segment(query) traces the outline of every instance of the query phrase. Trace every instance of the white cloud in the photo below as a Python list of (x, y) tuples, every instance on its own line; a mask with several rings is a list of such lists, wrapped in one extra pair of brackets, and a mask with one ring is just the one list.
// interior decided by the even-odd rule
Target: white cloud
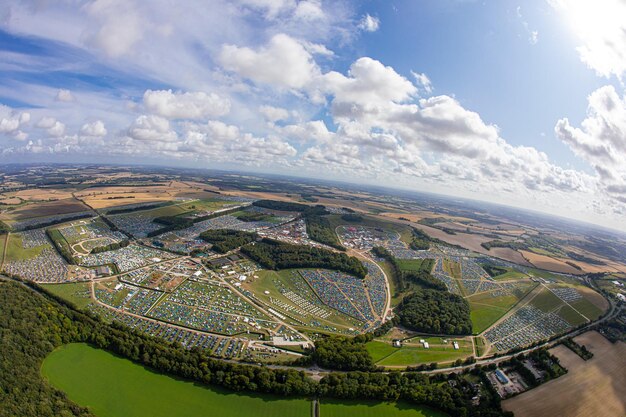
[(144, 93), (143, 100), (144, 104), (150, 112), (169, 119), (205, 119), (218, 116), (222, 116), (226, 114), (230, 111), (230, 101), (219, 96), (213, 93), (208, 94), (204, 92), (179, 92), (173, 93), (172, 90), (148, 90)]
[(364, 15), (359, 23), (358, 27), (362, 30), (369, 32), (374, 32), (378, 30), (380, 25), (380, 20), (376, 17), (374, 17), (368, 14), (367, 14), (365, 15)]
[(431, 94), (433, 90), (432, 84), (431, 81), (428, 76), (424, 73), (417, 73), (413, 71), (411, 71), (411, 73), (415, 79), (417, 85), (427, 94)]
[(587, 117), (582, 121), (580, 128), (573, 127), (567, 118), (560, 119), (555, 126), (555, 132), (558, 138), (571, 148), (575, 154), (591, 164), (595, 169), (606, 189), (615, 191), (623, 189), (622, 194), (626, 195), (626, 96), (620, 97), (613, 86), (604, 86), (593, 92), (588, 99)]
[(176, 141), (178, 137), (177, 133), (171, 129), (170, 123), (167, 119), (153, 115), (140, 115), (133, 123), (128, 130), (128, 136), (139, 141), (160, 142), (169, 142)]
[(263, 115), (266, 120), (270, 122), (274, 122), (282, 120), (285, 120), (289, 118), (289, 113), (286, 109), (267, 105), (259, 106), (259, 112)]
[(407, 100), (417, 93), (415, 86), (404, 77), (398, 74), (394, 69), (368, 57), (363, 57), (354, 62), (351, 66), (347, 76), (334, 71), (324, 74), (322, 88), (333, 95), (335, 103), (351, 103), (362, 106), (373, 106), (390, 101), (397, 102), (402, 102)]
[(73, 95), (70, 90), (64, 89), (59, 89), (55, 97), (55, 100), (61, 102), (71, 102), (75, 101), (75, 97)]
[(140, 12), (136, 9), (133, 1), (123, 0), (96, 0), (86, 5), (85, 9), (87, 13), (97, 21), (100, 25), (94, 26), (94, 33), (89, 33), (88, 38), (92, 44), (101, 49), (109, 56), (115, 58), (128, 53), (143, 37), (146, 24)]
[(582, 43), (577, 49), (581, 59), (585, 63), (599, 75), (606, 77), (613, 75), (621, 79), (626, 72), (626, 2), (622, 0), (601, 0), (595, 1), (573, 0), (547, 0), (551, 5), (565, 16)]
[(21, 141), (26, 139), (29, 136), (19, 128), (24, 128), (24, 125), (28, 124), (31, 117), (29, 112), (19, 112), (14, 110), (7, 106), (0, 104), (0, 134), (5, 134), (9, 135), (15, 139)]
[(46, 116), (41, 118), (37, 123), (35, 127), (42, 129), (45, 129), (47, 134), (51, 137), (57, 138), (63, 136), (65, 132), (65, 124), (57, 120), (53, 117)]
[(319, 69), (311, 55), (301, 43), (285, 34), (278, 34), (273, 36), (267, 45), (256, 50), (245, 47), (240, 47), (233, 45), (224, 45), (219, 56), (219, 61), (226, 69), (234, 72), (257, 83), (263, 83), (291, 89), (303, 88), (319, 73)]
[(107, 135), (107, 131), (103, 122), (99, 120), (91, 123), (84, 124), (81, 128), (80, 132), (82, 135), (94, 137), (103, 137)]

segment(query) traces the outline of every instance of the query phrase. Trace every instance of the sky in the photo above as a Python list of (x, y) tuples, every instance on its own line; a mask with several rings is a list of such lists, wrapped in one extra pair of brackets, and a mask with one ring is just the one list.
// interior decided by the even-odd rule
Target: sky
[(451, 195), (520, 207), (626, 230), (626, 1), (622, 0), (484, 0), (186, 0), (180, 3), (169, 0), (4, 0), (0, 5), (0, 163), (29, 162), (79, 162), (152, 164), (286, 174), (312, 178), (331, 179)]

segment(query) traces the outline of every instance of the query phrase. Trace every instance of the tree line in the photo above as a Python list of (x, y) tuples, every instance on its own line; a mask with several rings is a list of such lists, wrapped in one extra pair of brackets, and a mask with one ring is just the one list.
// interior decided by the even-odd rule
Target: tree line
[(228, 229), (218, 229), (214, 230), (208, 230), (200, 234), (200, 238), (207, 242), (213, 244), (211, 249), (219, 253), (225, 253), (254, 241), (258, 239), (258, 234), (252, 232), (240, 231)]
[(260, 241), (243, 246), (240, 251), (266, 268), (273, 270), (295, 268), (325, 268), (344, 272), (355, 276), (362, 279), (367, 275), (367, 270), (364, 266), (357, 258), (325, 249), (302, 245), (297, 245), (286, 243), (265, 238)]

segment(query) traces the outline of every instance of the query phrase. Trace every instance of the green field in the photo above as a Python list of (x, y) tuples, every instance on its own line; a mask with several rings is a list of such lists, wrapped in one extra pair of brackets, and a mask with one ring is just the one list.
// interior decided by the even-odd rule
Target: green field
[[(459, 359), (463, 359), (473, 354), (473, 349), (471, 343), (460, 339), (450, 339), (447, 344), (443, 345), (441, 337), (423, 337), (417, 336), (410, 341), (410, 345), (405, 343), (401, 348), (392, 347), (390, 342), (373, 341), (366, 343), (366, 348), (372, 357), (373, 361), (378, 365), (385, 366), (409, 366), (423, 364), (428, 364), (434, 362), (451, 362)], [(418, 341), (422, 338), (430, 344), (430, 349), (425, 349)], [(452, 345), (452, 340), (456, 340), (459, 344), (460, 349), (455, 350)]]
[(22, 247), (22, 236), (18, 233), (13, 233), (9, 236), (9, 240), (6, 252), (5, 261), (16, 261), (30, 259), (37, 257), (46, 246), (40, 246), (26, 249)]
[(42, 285), (46, 290), (70, 302), (80, 309), (87, 307), (91, 301), (89, 294), (89, 283), (80, 283), (49, 284)]
[[(425, 259), (397, 259), (397, 263), (401, 270), (406, 271), (418, 271), (422, 270)], [(432, 271), (432, 265), (430, 269), (428, 272)]]
[(470, 303), (470, 316), (472, 323), (472, 332), (475, 334), (479, 334), (488, 328), (507, 312), (508, 310), (497, 307), (482, 305), (474, 303)]
[(467, 300), (470, 304), (470, 317), (472, 321), (472, 330), (474, 334), (479, 334), (488, 328), (521, 300), (528, 292), (531, 287), (524, 287), (514, 291), (515, 295), (509, 295), (497, 297), (492, 297), (491, 294), (478, 294), (474, 296), (467, 297)]
[(311, 402), (304, 399), (281, 399), (272, 396), (244, 395), (180, 380), (160, 374), (104, 351), (85, 344), (76, 343), (64, 346), (52, 352), (44, 361), (42, 367), (42, 374), (54, 387), (65, 392), (70, 399), (80, 405), (88, 407), (99, 417), (173, 417), (212, 416), (229, 417), (252, 416), (311, 416)]
[(438, 417), (447, 415), (441, 412), (424, 407), (418, 407), (404, 403), (381, 403), (362, 401), (338, 401), (322, 400), (320, 403), (320, 413), (321, 417), (414, 417)]

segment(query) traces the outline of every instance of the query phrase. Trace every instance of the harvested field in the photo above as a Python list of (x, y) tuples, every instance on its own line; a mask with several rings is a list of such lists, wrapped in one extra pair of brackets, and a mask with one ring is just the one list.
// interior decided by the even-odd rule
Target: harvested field
[(525, 259), (537, 268), (557, 272), (573, 274), (581, 274), (581, 271), (567, 264), (563, 261), (543, 255), (537, 254), (532, 252), (521, 250), (521, 253)]
[(10, 220), (21, 220), (39, 217), (43, 217), (57, 215), (86, 211), (89, 209), (82, 203), (73, 199), (65, 199), (49, 202), (28, 204), (8, 213), (3, 214), (3, 218), (5, 217)]
[(14, 192), (7, 193), (4, 195), (22, 199), (26, 201), (56, 200), (67, 199), (72, 198), (71, 191), (66, 189), (59, 190), (46, 188), (46, 189), (33, 188)]
[(513, 398), (502, 402), (503, 409), (514, 412), (516, 417), (565, 416), (572, 417), (588, 417), (592, 416), (613, 417), (623, 417), (626, 413), (626, 344), (620, 342), (612, 344), (597, 332), (592, 331), (575, 338), (576, 342), (585, 346), (594, 353), (594, 357), (588, 361), (583, 360), (569, 349), (561, 345), (550, 350), (568, 370), (568, 374)]

